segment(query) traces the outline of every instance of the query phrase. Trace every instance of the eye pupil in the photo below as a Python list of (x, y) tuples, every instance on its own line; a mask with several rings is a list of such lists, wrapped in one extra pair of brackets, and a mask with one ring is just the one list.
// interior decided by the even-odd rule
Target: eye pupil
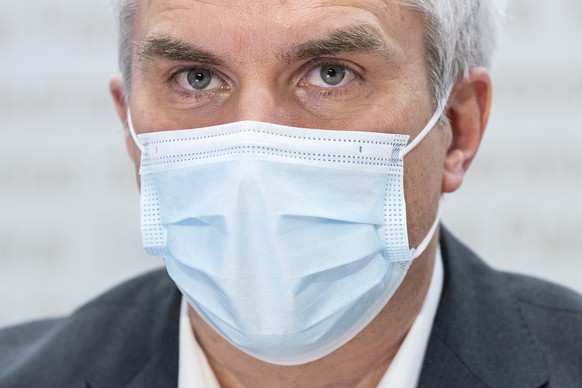
[(210, 83), (212, 79), (212, 75), (210, 71), (206, 69), (198, 69), (189, 71), (187, 75), (188, 83), (195, 89), (201, 90), (206, 88)]
[(346, 75), (346, 69), (340, 66), (334, 65), (326, 65), (321, 67), (321, 77), (325, 83), (332, 86), (337, 85), (343, 81)]

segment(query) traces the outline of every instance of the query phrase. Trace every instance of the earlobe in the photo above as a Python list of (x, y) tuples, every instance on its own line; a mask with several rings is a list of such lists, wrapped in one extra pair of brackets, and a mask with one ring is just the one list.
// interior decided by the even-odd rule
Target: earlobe
[(445, 161), (442, 185), (442, 193), (454, 192), (461, 186), (464, 176), (476, 154), (482, 139), (489, 116), (492, 92), (491, 80), (488, 71), (483, 68), (473, 68), (469, 76), (458, 83), (454, 88), (447, 106), (447, 116), (449, 120), (452, 133), (452, 140)]

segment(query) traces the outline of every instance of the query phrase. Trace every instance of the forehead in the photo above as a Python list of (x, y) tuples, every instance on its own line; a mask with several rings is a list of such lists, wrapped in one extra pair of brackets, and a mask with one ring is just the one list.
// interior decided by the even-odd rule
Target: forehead
[(367, 25), (381, 35), (395, 39), (404, 38), (412, 26), (411, 19), (416, 17), (412, 11), (403, 7), (398, 0), (201, 0), (139, 0), (139, 6), (136, 13), (134, 29), (134, 39), (138, 40), (152, 33), (168, 33), (180, 36), (197, 36), (203, 39), (216, 38), (219, 32), (235, 39), (243, 34), (255, 41), (259, 39), (266, 39), (265, 44), (275, 36), (300, 40), (331, 29), (340, 28), (346, 25), (361, 24)]
[(224, 12), (236, 12), (239, 17), (243, 18), (250, 14), (256, 14), (260, 13), (263, 16), (273, 17), (278, 15), (285, 19), (292, 15), (287, 14), (291, 11), (311, 10), (318, 9), (323, 11), (327, 8), (361, 9), (381, 13), (382, 11), (397, 12), (402, 6), (400, 0), (136, 0), (141, 8), (155, 13), (171, 8), (176, 8), (186, 10), (192, 7), (211, 9)]

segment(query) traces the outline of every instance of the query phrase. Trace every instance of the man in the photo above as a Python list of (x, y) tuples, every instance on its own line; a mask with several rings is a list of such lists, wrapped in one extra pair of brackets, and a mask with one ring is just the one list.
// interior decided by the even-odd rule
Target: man
[(110, 88), (121, 120), (128, 128), (127, 145), (140, 181), (143, 243), (148, 253), (163, 256), (170, 276), (161, 271), (130, 281), (74, 312), (70, 317), (7, 329), (0, 333), (0, 386), (129, 386), (142, 387), (231, 386), (468, 387), (479, 386), (582, 386), (582, 298), (570, 291), (529, 278), (493, 271), (445, 230), (438, 227), (440, 197), (458, 189), (480, 143), (487, 121), (492, 96), (488, 68), (502, 9), (496, 2), (450, 0), (426, 1), (358, 0), (345, 2), (316, 0), (264, 1), (125, 0), (120, 7), (121, 34), (120, 59), (123, 76), (111, 79)]

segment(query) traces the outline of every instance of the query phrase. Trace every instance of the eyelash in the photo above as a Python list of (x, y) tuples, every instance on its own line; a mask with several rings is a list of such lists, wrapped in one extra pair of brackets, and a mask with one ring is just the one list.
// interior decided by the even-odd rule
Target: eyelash
[[(173, 86), (178, 83), (177, 78), (179, 75), (189, 71), (204, 69), (209, 71), (212, 77), (217, 77), (225, 83), (224, 77), (219, 74), (216, 70), (211, 67), (200, 66), (194, 65), (189, 65), (178, 68), (171, 72), (166, 81), (169, 84)], [(176, 87), (176, 93), (182, 97), (186, 99), (200, 99), (211, 94), (214, 94), (218, 91), (214, 90), (205, 90), (193, 91), (181, 90)]]
[(362, 76), (360, 72), (356, 70), (352, 67), (339, 60), (331, 58), (322, 58), (306, 63), (300, 72), (300, 78), (298, 82), (300, 84), (305, 77), (312, 71), (319, 67), (326, 66), (335, 66), (342, 67), (355, 76), (354, 80), (343, 87), (322, 89), (309, 84), (308, 85), (317, 89), (317, 91), (311, 91), (325, 97), (341, 96), (346, 93), (349, 86), (352, 82), (356, 82), (362, 80)]
[[(346, 85), (338, 88), (322, 88), (306, 83), (306, 88), (311, 87), (309, 92), (324, 97), (334, 97), (346, 94), (351, 83), (359, 81), (363, 78), (359, 71), (339, 60), (327, 58), (322, 58), (307, 63), (303, 65), (299, 73), (297, 84), (300, 84), (309, 73), (319, 67), (326, 66), (336, 66), (345, 68), (350, 73), (354, 75), (355, 79)], [(178, 68), (171, 72), (166, 81), (168, 84), (176, 84), (178, 76), (185, 72), (201, 69), (205, 69), (209, 71), (213, 77), (217, 77), (225, 82), (223, 77), (214, 69), (210, 67), (192, 65)], [(186, 99), (200, 99), (217, 92), (216, 90), (186, 91), (177, 89), (175, 93)]]

